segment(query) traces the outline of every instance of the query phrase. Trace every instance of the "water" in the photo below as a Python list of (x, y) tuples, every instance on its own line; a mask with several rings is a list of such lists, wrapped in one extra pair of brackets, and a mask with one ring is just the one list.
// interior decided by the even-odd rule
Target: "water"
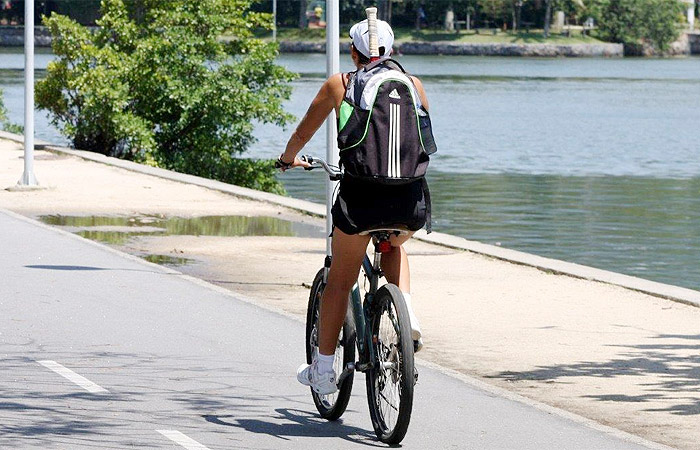
[(45, 215), (37, 218), (47, 224), (61, 227), (89, 239), (116, 245), (122, 245), (128, 242), (132, 237), (148, 235), (163, 236), (181, 235), (194, 236), (272, 236), (324, 237), (324, 230), (320, 227), (312, 224), (296, 222), (265, 216), (211, 216), (189, 217), (141, 216), (79, 216)]
[[(435, 229), (471, 239), (700, 290), (700, 138), (696, 127), (700, 109), (700, 58), (656, 59), (539, 59), (417, 56), (400, 58), (408, 70), (422, 78), (429, 98), (439, 152), (433, 158), (429, 180), (433, 192)], [(324, 78), (325, 62), (323, 55), (285, 55), (279, 62), (302, 75), (286, 108), (301, 118)], [(22, 123), (21, 72), (13, 69), (22, 68), (22, 54), (0, 50), (0, 80), (12, 120)], [(323, 202), (323, 175), (298, 171), (280, 177), (291, 196)], [(260, 124), (255, 131), (259, 140), (248, 154), (258, 157), (275, 157), (281, 152), (291, 131)], [(37, 117), (38, 137), (53, 141), (62, 141), (45, 117)], [(325, 133), (321, 129), (303, 152), (325, 156)], [(37, 67), (45, 67), (51, 55), (37, 55)], [(341, 69), (351, 70), (348, 56), (341, 56)]]
[[(114, 245), (125, 245), (136, 236), (169, 236), (174, 235), (197, 236), (274, 236), (323, 237), (325, 233), (321, 227), (306, 223), (293, 222), (273, 217), (261, 216), (210, 216), (190, 217), (140, 216), (79, 216), (45, 215), (37, 218), (44, 223), (60, 227), (88, 239)], [(194, 260), (188, 258), (157, 254), (140, 254), (142, 258), (150, 262), (171, 267), (193, 264)]]
[[(24, 61), (23, 48), (8, 47), (0, 47), (0, 87), (3, 91), (4, 103), (7, 109), (10, 122), (22, 125), (24, 121), (24, 75), (23, 71)], [(55, 128), (51, 123), (48, 114), (43, 111), (35, 111), (35, 138), (66, 146), (70, 143)], [(46, 77), (46, 68), (48, 64), (54, 57), (47, 48), (35, 48), (35, 58), (36, 78), (40, 79)]]

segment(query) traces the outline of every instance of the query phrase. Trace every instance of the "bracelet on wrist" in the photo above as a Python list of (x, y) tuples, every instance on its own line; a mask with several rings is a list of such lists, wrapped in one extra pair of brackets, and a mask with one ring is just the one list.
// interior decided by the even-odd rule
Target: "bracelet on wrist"
[(293, 165), (294, 161), (287, 163), (288, 162), (283, 161), (282, 157), (282, 153), (278, 158), (275, 164), (276, 169), (277, 168), (288, 169)]

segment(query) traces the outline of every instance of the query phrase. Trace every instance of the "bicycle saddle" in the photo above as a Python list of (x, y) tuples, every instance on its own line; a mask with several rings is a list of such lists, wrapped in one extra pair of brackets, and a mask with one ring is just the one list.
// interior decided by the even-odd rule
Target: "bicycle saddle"
[(391, 227), (386, 227), (371, 229), (357, 233), (360, 235), (369, 235), (381, 232), (388, 232), (389, 234), (404, 235), (410, 234), (407, 227), (399, 226), (389, 226)]

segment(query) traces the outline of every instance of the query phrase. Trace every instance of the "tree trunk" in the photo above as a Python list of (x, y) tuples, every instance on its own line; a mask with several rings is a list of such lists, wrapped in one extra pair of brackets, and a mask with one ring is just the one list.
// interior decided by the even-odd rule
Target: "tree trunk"
[(546, 4), (545, 18), (544, 29), (544, 36), (545, 38), (549, 38), (550, 27), (551, 21), (551, 4), (552, 0), (545, 0)]
[(388, 13), (387, 0), (379, 0), (377, 3), (377, 8), (378, 10), (377, 15), (378, 19), (383, 20), (388, 22), (388, 18), (387, 15)]
[(307, 8), (307, 0), (299, 0), (299, 28), (302, 29), (306, 28), (307, 26), (306, 10)]

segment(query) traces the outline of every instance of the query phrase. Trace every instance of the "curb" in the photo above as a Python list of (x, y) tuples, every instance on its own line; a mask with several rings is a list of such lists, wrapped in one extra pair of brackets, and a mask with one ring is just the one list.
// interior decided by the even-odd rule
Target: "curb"
[[(420, 229), (414, 236), (417, 240), (445, 247), (466, 251), (512, 263), (535, 268), (548, 273), (566, 276), (613, 285), (700, 308), (700, 291), (652, 281), (591, 267), (516, 251), (465, 239), (457, 236), (436, 232), (429, 234)], [(264, 202), (288, 208), (317, 217), (326, 217), (326, 205), (263, 192), (204, 178), (140, 164), (95, 153), (56, 146), (44, 141), (36, 141), (36, 148), (77, 157), (87, 160), (182, 183), (195, 185), (251, 200)], [(23, 136), (0, 131), (0, 138), (23, 143)]]

